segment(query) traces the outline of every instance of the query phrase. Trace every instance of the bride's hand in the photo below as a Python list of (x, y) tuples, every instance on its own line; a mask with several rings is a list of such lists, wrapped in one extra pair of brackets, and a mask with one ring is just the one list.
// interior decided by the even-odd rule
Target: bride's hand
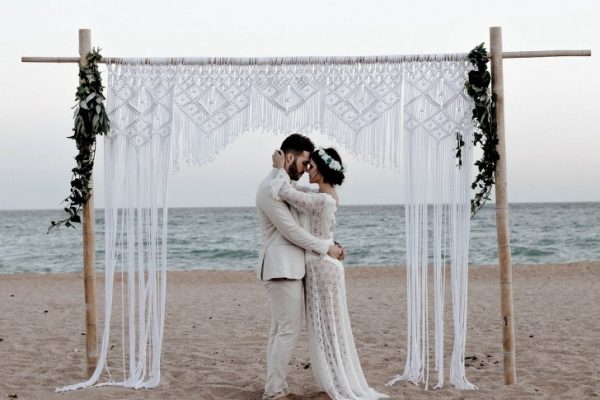
[(285, 159), (285, 157), (282, 150), (278, 149), (276, 149), (273, 154), (272, 156), (273, 166), (275, 168), (283, 168)]

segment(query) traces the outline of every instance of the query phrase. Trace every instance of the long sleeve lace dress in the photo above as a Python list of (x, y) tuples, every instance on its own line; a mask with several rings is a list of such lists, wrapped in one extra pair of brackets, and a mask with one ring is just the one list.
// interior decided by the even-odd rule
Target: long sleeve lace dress
[[(306, 307), (306, 319), (312, 368), (317, 381), (333, 400), (372, 400), (389, 397), (369, 387), (364, 376), (355, 347), (347, 307), (343, 263), (328, 256), (322, 256), (306, 251), (305, 295)], [(337, 207), (335, 199), (327, 193), (307, 193), (292, 187), (289, 177), (282, 168), (271, 184), (273, 198), (280, 198), (308, 216), (310, 233), (318, 238), (333, 241), (333, 229)]]

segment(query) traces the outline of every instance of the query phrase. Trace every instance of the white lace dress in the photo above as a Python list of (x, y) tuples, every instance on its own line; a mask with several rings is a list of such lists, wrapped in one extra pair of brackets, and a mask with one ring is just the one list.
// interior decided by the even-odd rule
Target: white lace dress
[[(328, 256), (324, 257), (307, 251), (306, 256), (305, 294), (307, 327), (312, 368), (317, 381), (333, 400), (360, 400), (388, 398), (368, 386), (359, 361), (354, 342), (347, 307), (345, 285), (344, 270), (341, 262)], [(292, 187), (289, 177), (282, 168), (272, 182), (272, 193), (274, 198), (280, 198), (308, 216), (310, 231), (315, 237), (333, 241), (333, 228), (337, 207), (335, 199), (327, 193), (308, 193)]]

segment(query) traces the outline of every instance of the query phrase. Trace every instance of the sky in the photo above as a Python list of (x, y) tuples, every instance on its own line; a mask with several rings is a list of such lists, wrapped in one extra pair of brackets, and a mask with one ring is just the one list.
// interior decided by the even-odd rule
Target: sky
[[(0, 3), (0, 209), (61, 209), (60, 201), (67, 197), (75, 147), (70, 137), (72, 126), (72, 109), (77, 81), (77, 65), (20, 63), (21, 56), (78, 56), (78, 28), (92, 29), (92, 45), (101, 48), (104, 56), (154, 57), (165, 56), (222, 56), (239, 57), (414, 54), (467, 52), (482, 41), (489, 47), (489, 26), (502, 26), (504, 51), (592, 49), (593, 57), (504, 60), (506, 134), (509, 202), (600, 201), (600, 103), (597, 96), (600, 91), (600, 0), (547, 1), (398, 1), (255, 0), (173, 1), (104, 1), (100, 2), (23, 0)], [(183, 168), (170, 179), (169, 203), (170, 207), (253, 206), (256, 187), (270, 170), (270, 153), (284, 138), (262, 133), (252, 133), (240, 137), (207, 166)], [(340, 190), (341, 204), (394, 204), (403, 202), (400, 176), (388, 170), (376, 168), (348, 156), (339, 148), (350, 172)], [(103, 146), (100, 140), (95, 171), (96, 207), (103, 207)], [(319, 145), (336, 145), (317, 134), (311, 138)]]

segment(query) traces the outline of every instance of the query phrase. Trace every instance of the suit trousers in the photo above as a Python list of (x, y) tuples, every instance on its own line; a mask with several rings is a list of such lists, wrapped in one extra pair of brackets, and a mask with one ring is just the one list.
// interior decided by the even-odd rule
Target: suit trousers
[(273, 399), (288, 394), (287, 375), (288, 366), (295, 346), (298, 340), (300, 333), (304, 308), (303, 280), (271, 280), (265, 282), (271, 305), (271, 313), (272, 319), (267, 348), (267, 371), (265, 389), (263, 399)]

